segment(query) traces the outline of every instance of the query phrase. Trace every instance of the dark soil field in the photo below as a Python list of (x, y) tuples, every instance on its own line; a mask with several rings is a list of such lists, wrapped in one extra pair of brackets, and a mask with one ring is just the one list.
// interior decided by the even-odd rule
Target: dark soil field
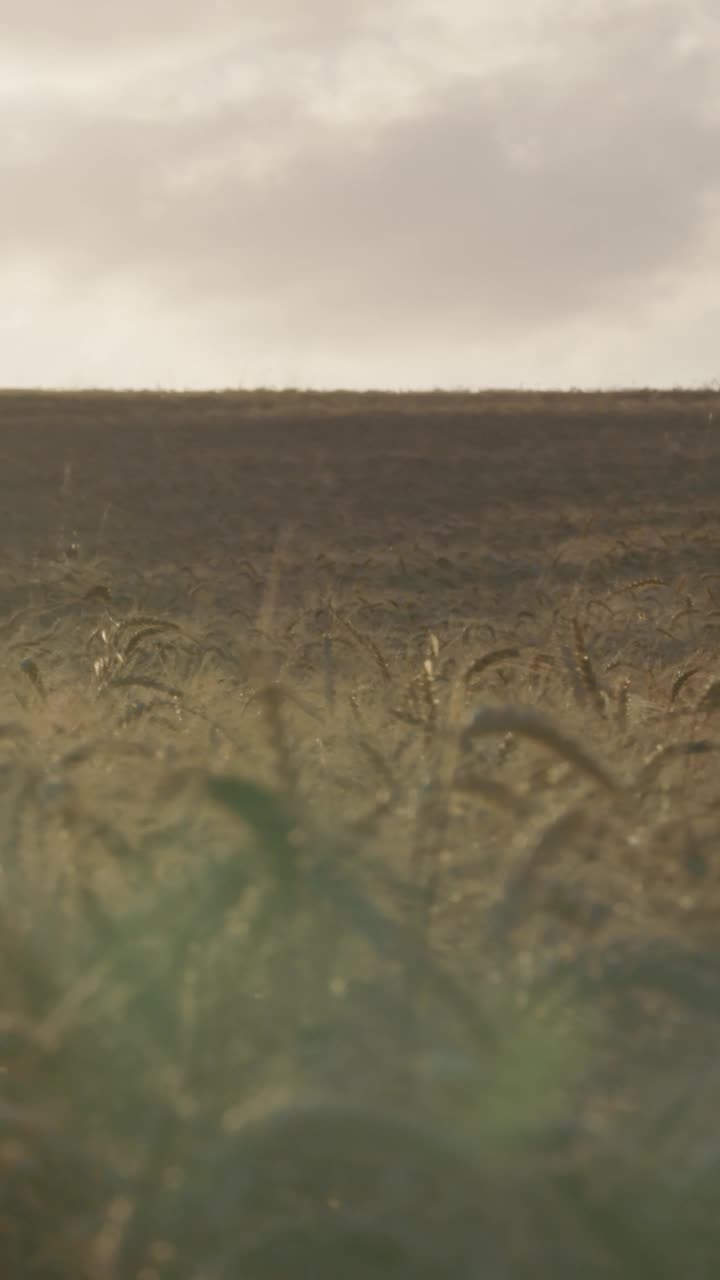
[(717, 392), (334, 394), (267, 393), (0, 393), (0, 1274), (16, 1280), (331, 1280), (708, 1279), (720, 1268), (720, 396)]

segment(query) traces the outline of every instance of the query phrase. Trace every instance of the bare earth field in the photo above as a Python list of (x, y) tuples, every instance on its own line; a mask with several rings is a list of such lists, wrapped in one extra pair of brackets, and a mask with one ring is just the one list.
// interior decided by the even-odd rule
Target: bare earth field
[(329, 395), (267, 393), (0, 393), (0, 1273), (15, 1280), (331, 1280), (517, 1280), (570, 1277), (705, 1280), (720, 1266), (720, 650), (720, 393)]

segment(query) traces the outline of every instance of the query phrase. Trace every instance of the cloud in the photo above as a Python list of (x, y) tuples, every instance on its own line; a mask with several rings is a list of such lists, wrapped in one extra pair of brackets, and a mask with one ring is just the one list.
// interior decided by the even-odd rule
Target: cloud
[(250, 39), (258, 33), (275, 42), (279, 39), (331, 41), (351, 37), (398, 8), (398, 0), (354, 0), (350, 5), (331, 0), (248, 0), (240, 7), (235, 0), (186, 0), (127, 0), (121, 5), (98, 4), (96, 0), (68, 0), (60, 6), (56, 0), (24, 0), (21, 6), (10, 0), (0, 0), (0, 19), (5, 53), (16, 51), (34, 57), (104, 58), (110, 60), (126, 53), (134, 55), (156, 48), (161, 50), (200, 42)]
[[(438, 5), (265, 1), (244, 47), (234, 5), (217, 2), (204, 7), (203, 40), (225, 32), (229, 42), (182, 46), (160, 71), (130, 73), (104, 90), (18, 95), (0, 159), (2, 255), (43, 269), (78, 300), (121, 288), (152, 305), (252, 318), (257, 339), (337, 353), (360, 344), (377, 354), (389, 344), (531, 343), (551, 329), (574, 323), (611, 324), (658, 304), (701, 266), (720, 208), (720, 104), (716, 75), (720, 25), (706, 0), (587, 5), (568, 13), (545, 1), (525, 31), (525, 59), (462, 61), (447, 69), (463, 23), (445, 26)], [(62, 6), (75, 12), (81, 48), (95, 53), (111, 39), (147, 51), (175, 12), (175, 30), (200, 32), (197, 5), (157, 0), (131, 7), (124, 34), (115, 15), (104, 28), (97, 5)], [(47, 18), (46, 40), (62, 26), (58, 7), (37, 0), (12, 10), (11, 41), (31, 40), (31, 22)], [(444, 58), (434, 64), (427, 37), (445, 30)]]

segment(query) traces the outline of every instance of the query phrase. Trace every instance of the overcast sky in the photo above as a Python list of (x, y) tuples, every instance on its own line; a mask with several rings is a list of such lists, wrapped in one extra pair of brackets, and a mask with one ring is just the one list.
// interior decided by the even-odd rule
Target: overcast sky
[(720, 5), (713, 0), (237, 0), (0, 0), (0, 385), (79, 386), (559, 387), (707, 385), (720, 377)]

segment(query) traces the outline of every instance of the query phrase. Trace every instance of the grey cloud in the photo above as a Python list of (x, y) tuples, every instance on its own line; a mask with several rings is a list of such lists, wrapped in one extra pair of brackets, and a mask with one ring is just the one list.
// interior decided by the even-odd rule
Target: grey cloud
[[(373, 340), (379, 330), (427, 339), (456, 333), (526, 338), (554, 323), (638, 309), (695, 255), (720, 189), (720, 122), (715, 85), (716, 51), (706, 45), (683, 52), (678, 38), (690, 29), (684, 4), (617, 6), (608, 20), (599, 5), (589, 19), (549, 24), (549, 40), (537, 63), (447, 81), (421, 97), (412, 116), (377, 124), (324, 122), (308, 112), (307, 85), (289, 78), (238, 102), (230, 98), (204, 113), (166, 115), (108, 105), (42, 104), (25, 117), (26, 141), (16, 138), (2, 153), (0, 227), (5, 252), (45, 261), (81, 292), (118, 280), (165, 304), (255, 308), (259, 330), (288, 340), (298, 333), (328, 344)], [(262, 179), (247, 176), (251, 151), (267, 152), (271, 171)], [(275, 17), (292, 26), (291, 4), (276, 0)], [(309, 5), (318, 21), (330, 3)], [(145, 7), (156, 19), (164, 4)]]
[(398, 8), (398, 0), (355, 0), (346, 4), (333, 0), (245, 0), (241, 5), (235, 0), (139, 0), (126, 0), (121, 4), (100, 3), (96, 0), (70, 0), (64, 4), (54, 0), (0, 0), (0, 27), (4, 54), (18, 51), (30, 56), (104, 57), (110, 59), (119, 54), (141, 52), (152, 46), (163, 50), (197, 40), (206, 41), (219, 37), (229, 40), (248, 38), (258, 32), (275, 39), (284, 33), (296, 40), (348, 37)]

